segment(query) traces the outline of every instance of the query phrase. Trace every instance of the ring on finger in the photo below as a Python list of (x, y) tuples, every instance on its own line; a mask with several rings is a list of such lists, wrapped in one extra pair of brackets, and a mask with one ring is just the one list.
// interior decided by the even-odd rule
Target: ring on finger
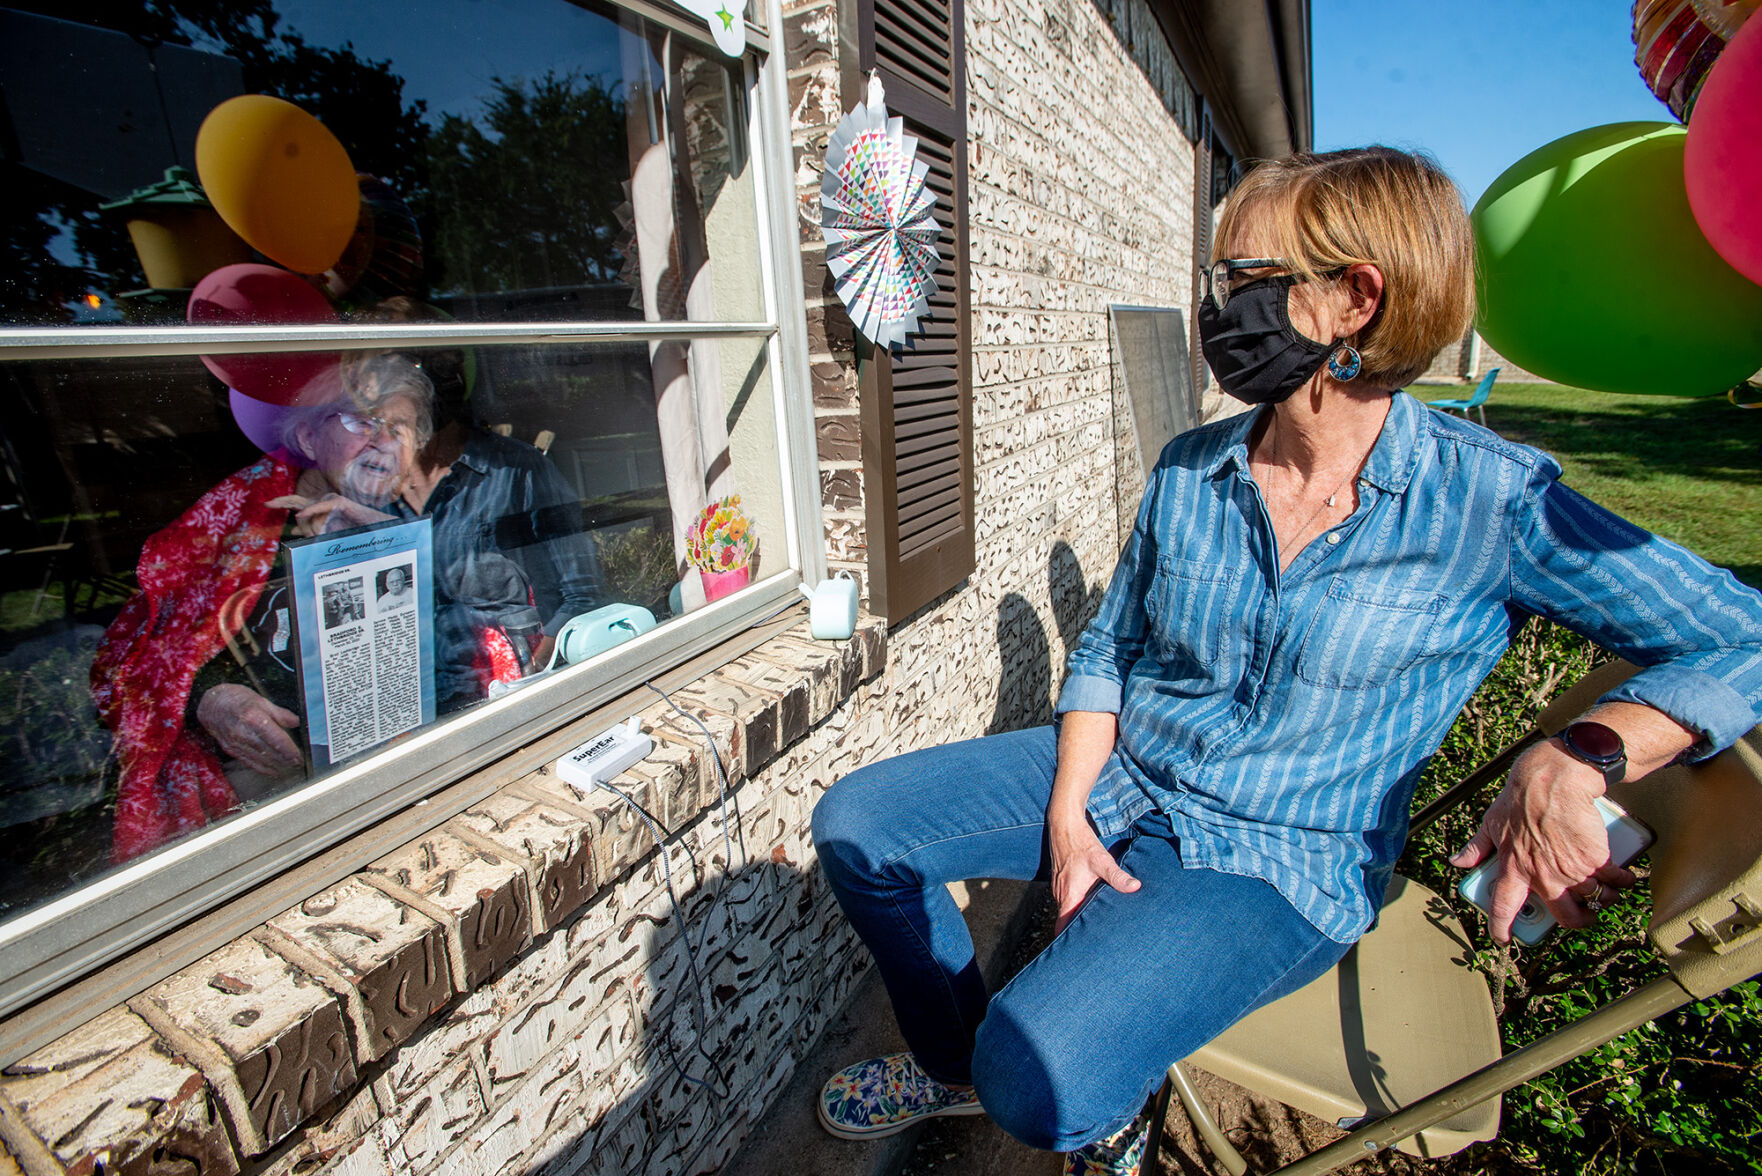
[(1594, 913), (1599, 913), (1603, 908), (1604, 885), (1600, 882), (1596, 882), (1590, 895), (1581, 899), (1586, 909)]

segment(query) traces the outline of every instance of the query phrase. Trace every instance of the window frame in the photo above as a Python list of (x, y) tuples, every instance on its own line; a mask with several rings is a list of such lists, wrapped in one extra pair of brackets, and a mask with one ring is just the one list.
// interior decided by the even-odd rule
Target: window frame
[[(172, 952), (138, 952), (145, 945), (221, 906), (245, 904), (258, 924), (287, 906), (285, 894), (249, 909), (250, 889), (317, 857), (400, 813), (400, 830), (416, 836), (454, 816), (460, 807), (426, 800), (671, 669), (729, 644), (798, 598), (798, 585), (818, 583), (825, 571), (795, 195), (786, 68), (769, 35), (750, 24), (743, 65), (750, 164), (754, 177), (763, 322), (533, 322), (254, 327), (0, 327), (0, 363), (53, 359), (127, 358), (268, 350), (363, 350), (398, 345), (545, 345), (678, 339), (763, 339), (775, 412), (778, 472), (784, 500), (783, 567), (743, 591), (670, 622), (587, 663), (414, 733), (397, 745), (212, 826), (0, 923), (0, 1052), (9, 1055), (66, 1028), (68, 1009), (42, 1019), (60, 1026), (31, 1025), (34, 1004), (137, 951), (112, 984), (103, 985), (99, 1009), (131, 996), (236, 937), (236, 917), (205, 935), (182, 936)], [(610, 2), (689, 38), (707, 54), (719, 54), (704, 29), (682, 11), (641, 0)], [(353, 868), (341, 863), (310, 881), (310, 893), (347, 875)], [(782, 29), (781, 0), (764, 0), (767, 27)]]

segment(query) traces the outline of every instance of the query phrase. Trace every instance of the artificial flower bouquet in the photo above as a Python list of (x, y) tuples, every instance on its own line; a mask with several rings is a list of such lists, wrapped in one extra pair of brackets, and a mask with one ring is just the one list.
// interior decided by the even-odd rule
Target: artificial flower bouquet
[(744, 586), (749, 580), (751, 562), (757, 550), (757, 541), (751, 522), (741, 509), (739, 495), (730, 495), (706, 506), (687, 533), (687, 555), (690, 562), (701, 574), (707, 599), (713, 599)]

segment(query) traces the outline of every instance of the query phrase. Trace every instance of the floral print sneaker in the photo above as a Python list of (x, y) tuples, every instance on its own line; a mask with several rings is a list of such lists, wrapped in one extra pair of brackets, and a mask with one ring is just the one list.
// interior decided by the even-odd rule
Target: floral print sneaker
[(953, 1090), (921, 1071), (911, 1053), (898, 1053), (850, 1065), (831, 1076), (820, 1094), (817, 1110), (820, 1123), (833, 1136), (846, 1139), (869, 1139), (895, 1134), (917, 1120), (937, 1116), (983, 1114), (983, 1110), (973, 1090)]
[(1091, 1143), (1064, 1156), (1063, 1176), (1140, 1176), (1149, 1127), (1148, 1117), (1142, 1114), (1113, 1135)]

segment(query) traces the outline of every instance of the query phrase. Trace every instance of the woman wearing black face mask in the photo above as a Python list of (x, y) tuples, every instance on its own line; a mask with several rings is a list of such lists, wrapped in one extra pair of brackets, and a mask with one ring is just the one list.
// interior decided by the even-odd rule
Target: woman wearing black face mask
[[(1756, 724), (1762, 705), (1762, 597), (1683, 550), (1638, 530), (1565, 489), (1550, 457), (1429, 409), (1398, 389), (1462, 336), (1472, 314), (1472, 244), (1459, 193), (1432, 162), (1377, 147), (1266, 163), (1243, 180), (1224, 214), (1198, 317), (1206, 357), (1224, 390), (1258, 409), (1204, 426), (1171, 441), (1150, 478), (1137, 522), (1097, 616), (1070, 657), (1057, 726), (933, 748), (871, 766), (835, 784), (814, 812), (815, 841), (829, 883), (878, 962), (911, 1052), (854, 1064), (822, 1091), (820, 1121), (843, 1138), (888, 1134), (923, 1116), (984, 1113), (1031, 1145), (1078, 1153), (1066, 1171), (1137, 1173), (1144, 1097), (1166, 1069), (1246, 1013), (1323, 975), (1374, 919), (1402, 844), (1409, 798), (1425, 762), (1527, 613), (1566, 623), (1644, 667), (1567, 734), (1526, 751), (1458, 865), (1500, 854), (1491, 928), (1500, 941), (1532, 888), (1563, 925), (1584, 927), (1633, 875), (1612, 863), (1593, 800), (1612, 779), (1643, 774), (1680, 754), (1710, 755)], [(946, 881), (976, 876), (1051, 879), (1061, 934), (989, 1002)]]

